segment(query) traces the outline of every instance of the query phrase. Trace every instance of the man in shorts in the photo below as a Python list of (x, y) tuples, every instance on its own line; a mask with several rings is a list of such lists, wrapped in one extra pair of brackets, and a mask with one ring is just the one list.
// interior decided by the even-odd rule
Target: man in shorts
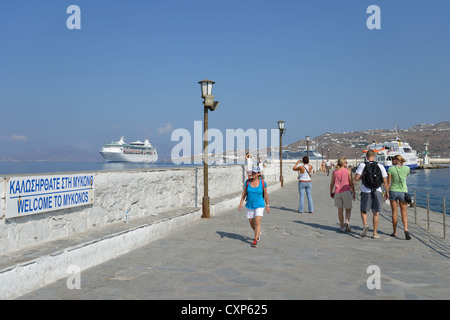
[(326, 162), (326, 164), (325, 162), (327, 176), (329, 176), (330, 168), (331, 170), (331, 165), (332, 165), (330, 160), (328, 158)]
[[(363, 225), (363, 230), (360, 237), (366, 237), (369, 229), (367, 222), (367, 212), (372, 210), (373, 214), (373, 238), (376, 239), (380, 238), (377, 232), (379, 219), (379, 213), (381, 209), (382, 199), (382, 191), (381, 187), (377, 188), (372, 198), (371, 190), (364, 185), (364, 183), (361, 183), (361, 208), (360, 208)], [(384, 166), (378, 163), (382, 174), (383, 180), (383, 185), (386, 191), (385, 195), (385, 199), (389, 199), (389, 187), (387, 181), (388, 176)], [(364, 169), (366, 165), (364, 161), (357, 167), (355, 179), (357, 181), (362, 180), (362, 176)], [(375, 152), (372, 150), (368, 150), (366, 156), (368, 162), (374, 162), (375, 158)]]

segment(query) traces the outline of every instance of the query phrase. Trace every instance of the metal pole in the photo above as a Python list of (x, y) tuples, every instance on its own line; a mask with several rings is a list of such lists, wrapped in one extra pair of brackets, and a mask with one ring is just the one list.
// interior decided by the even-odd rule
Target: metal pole
[(430, 214), (429, 198), (429, 193), (427, 190), (427, 230), (429, 230), (430, 226), (430, 217), (429, 212)]
[(443, 197), (443, 225), (444, 231), (443, 229), (444, 240), (446, 237), (446, 200), (444, 195)]
[(280, 149), (279, 153), (280, 159), (280, 177), (281, 187), (284, 187), (283, 175), (282, 168), (282, 130), (280, 130)]
[(417, 200), (416, 190), (414, 190), (414, 204), (415, 220), (415, 224), (417, 224), (417, 202), (416, 198)]
[(307, 156), (309, 159), (309, 141), (307, 138)]
[(204, 106), (204, 123), (203, 146), (203, 159), (204, 169), (203, 167), (204, 175), (204, 194), (202, 204), (202, 218), (210, 218), (210, 210), (208, 190), (208, 131), (208, 107)]
[(316, 155), (316, 172), (320, 171), (319, 170), (318, 162), (318, 158)]

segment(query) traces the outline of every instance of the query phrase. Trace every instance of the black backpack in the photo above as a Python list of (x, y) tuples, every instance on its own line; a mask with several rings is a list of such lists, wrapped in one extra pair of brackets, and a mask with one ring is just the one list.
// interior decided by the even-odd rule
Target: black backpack
[(371, 189), (371, 193), (372, 199), (374, 196), (374, 192), (375, 192), (377, 188), (381, 187), (383, 183), (383, 179), (381, 170), (377, 162), (365, 162), (365, 167), (362, 173), (362, 181), (365, 186), (370, 189)]

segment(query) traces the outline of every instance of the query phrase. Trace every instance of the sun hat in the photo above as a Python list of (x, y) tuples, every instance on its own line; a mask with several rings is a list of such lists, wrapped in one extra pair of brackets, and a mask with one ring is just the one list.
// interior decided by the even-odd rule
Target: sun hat
[(256, 166), (252, 168), (252, 172), (259, 173), (260, 173), (260, 167), (258, 166)]

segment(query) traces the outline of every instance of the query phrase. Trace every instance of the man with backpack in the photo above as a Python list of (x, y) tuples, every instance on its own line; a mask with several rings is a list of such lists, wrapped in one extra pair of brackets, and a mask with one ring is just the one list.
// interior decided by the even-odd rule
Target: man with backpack
[(355, 179), (357, 181), (362, 180), (361, 189), (361, 216), (363, 224), (363, 230), (360, 237), (366, 237), (369, 227), (367, 223), (367, 212), (372, 209), (373, 215), (373, 238), (377, 239), (380, 237), (377, 232), (379, 219), (378, 214), (381, 210), (382, 196), (382, 191), (381, 186), (383, 185), (386, 191), (385, 195), (385, 199), (389, 199), (389, 187), (387, 183), (387, 178), (388, 176), (384, 166), (374, 161), (376, 155), (373, 150), (368, 150), (366, 154), (367, 162), (363, 162), (357, 167)]

